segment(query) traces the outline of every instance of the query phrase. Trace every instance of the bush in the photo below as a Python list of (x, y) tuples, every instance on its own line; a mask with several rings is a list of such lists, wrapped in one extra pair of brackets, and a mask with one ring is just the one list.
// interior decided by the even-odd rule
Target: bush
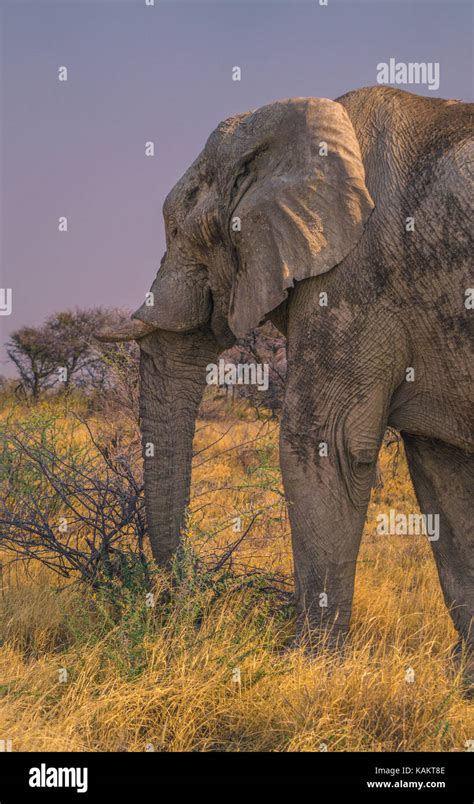
[(131, 565), (139, 561), (145, 578), (150, 577), (144, 549), (144, 540), (146, 532), (139, 438), (123, 439), (94, 434), (90, 425), (77, 412), (67, 420), (61, 414), (36, 410), (20, 423), (10, 418), (0, 436), (0, 523), (3, 552), (12, 556), (12, 560), (35, 559), (66, 578), (78, 577), (94, 586), (120, 578), (124, 581)]

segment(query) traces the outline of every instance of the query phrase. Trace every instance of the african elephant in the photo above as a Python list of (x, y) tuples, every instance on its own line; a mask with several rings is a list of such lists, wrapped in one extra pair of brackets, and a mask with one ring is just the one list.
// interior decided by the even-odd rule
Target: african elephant
[[(474, 315), (469, 267), (472, 253), (472, 104), (423, 97), (386, 87), (355, 90), (335, 100), (296, 97), (224, 120), (210, 136), (202, 152), (167, 197), (164, 206), (167, 250), (147, 301), (123, 330), (98, 333), (105, 340), (138, 339), (141, 350), (141, 416), (144, 445), (155, 444), (154, 457), (145, 457), (145, 493), (150, 540), (156, 561), (166, 565), (178, 547), (189, 490), (194, 421), (205, 384), (205, 367), (238, 338), (269, 319), (288, 339), (288, 369), (280, 439), (281, 467), (291, 526), (299, 629), (318, 634), (323, 630), (335, 644), (347, 634), (350, 621), (356, 561), (380, 445), (387, 425), (403, 435), (410, 472), (422, 512), (440, 515), (440, 539), (431, 542), (445, 599), (459, 635), (469, 647), (473, 645), (474, 575), (473, 439), (469, 325)], [(319, 606), (324, 591), (328, 606)]]

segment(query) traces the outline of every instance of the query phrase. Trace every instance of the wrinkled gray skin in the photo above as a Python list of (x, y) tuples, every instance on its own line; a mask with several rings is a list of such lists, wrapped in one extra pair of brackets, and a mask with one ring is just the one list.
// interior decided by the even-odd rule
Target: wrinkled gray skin
[[(334, 644), (347, 633), (350, 621), (357, 556), (381, 439), (388, 424), (402, 433), (414, 487), (422, 512), (440, 515), (440, 539), (431, 542), (447, 607), (465, 644), (473, 646), (474, 574), (473, 501), (472, 360), (469, 328), (474, 312), (465, 307), (465, 291), (474, 284), (469, 272), (472, 252), (472, 104), (427, 98), (384, 87), (356, 90), (334, 101), (307, 99), (284, 100), (223, 122), (211, 136), (201, 154), (171, 192), (164, 205), (167, 251), (153, 287), (154, 306), (144, 306), (134, 315), (133, 331), (118, 333), (110, 338), (138, 337), (141, 349), (141, 411), (144, 444), (155, 443), (155, 457), (145, 459), (146, 504), (152, 552), (159, 564), (167, 564), (178, 546), (188, 499), (194, 423), (205, 382), (205, 366), (250, 329), (269, 318), (288, 339), (288, 375), (281, 429), (281, 467), (291, 523), (299, 631), (317, 635), (324, 629)], [(328, 442), (328, 456), (320, 457), (319, 443)], [(328, 594), (328, 607), (319, 607), (321, 592)], [(414, 382), (406, 381), (406, 368), (414, 368)], [(318, 304), (322, 291), (328, 294), (328, 306)], [(406, 218), (414, 218), (414, 231), (406, 231)], [(241, 231), (233, 231), (232, 220), (240, 217)], [(321, 153), (321, 142), (327, 142), (328, 155)]]

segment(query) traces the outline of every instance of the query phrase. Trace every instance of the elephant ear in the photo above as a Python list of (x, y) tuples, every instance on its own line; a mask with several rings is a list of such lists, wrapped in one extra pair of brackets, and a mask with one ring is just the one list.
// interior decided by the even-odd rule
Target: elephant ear
[(227, 158), (237, 158), (238, 166), (230, 196), (229, 229), (236, 261), (229, 311), (229, 325), (236, 337), (243, 337), (286, 298), (288, 289), (297, 281), (326, 273), (343, 260), (359, 241), (374, 205), (365, 184), (365, 176), (358, 142), (351, 122), (345, 110), (339, 103), (324, 99), (298, 99), (274, 103), (250, 115), (244, 115), (224, 131), (224, 146), (227, 137)]

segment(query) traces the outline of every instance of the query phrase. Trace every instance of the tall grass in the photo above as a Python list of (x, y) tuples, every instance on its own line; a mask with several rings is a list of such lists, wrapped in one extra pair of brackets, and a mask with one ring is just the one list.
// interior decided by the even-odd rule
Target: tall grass
[[(196, 436), (191, 511), (186, 547), (171, 578), (155, 571), (152, 598), (137, 574), (98, 590), (64, 581), (33, 563), (3, 568), (0, 602), (0, 739), (12, 739), (13, 750), (160, 751), (462, 751), (474, 734), (473, 706), (462, 697), (461, 680), (451, 667), (450, 655), (456, 636), (443, 601), (429, 543), (422, 537), (380, 537), (375, 530), (377, 512), (393, 507), (405, 513), (417, 510), (402, 453), (396, 474), (392, 472), (396, 446), (384, 448), (381, 459), (385, 487), (373, 492), (359, 559), (351, 637), (343, 655), (322, 651), (312, 660), (291, 645), (295, 617), (287, 590), (291, 588), (291, 555), (288, 524), (278, 469), (278, 428), (275, 420), (255, 419), (247, 409), (211, 399), (205, 403)], [(220, 561), (248, 528), (248, 533), (226, 562)], [(86, 439), (86, 432), (76, 429), (76, 438)], [(414, 670), (414, 681), (407, 681), (409, 667)]]

